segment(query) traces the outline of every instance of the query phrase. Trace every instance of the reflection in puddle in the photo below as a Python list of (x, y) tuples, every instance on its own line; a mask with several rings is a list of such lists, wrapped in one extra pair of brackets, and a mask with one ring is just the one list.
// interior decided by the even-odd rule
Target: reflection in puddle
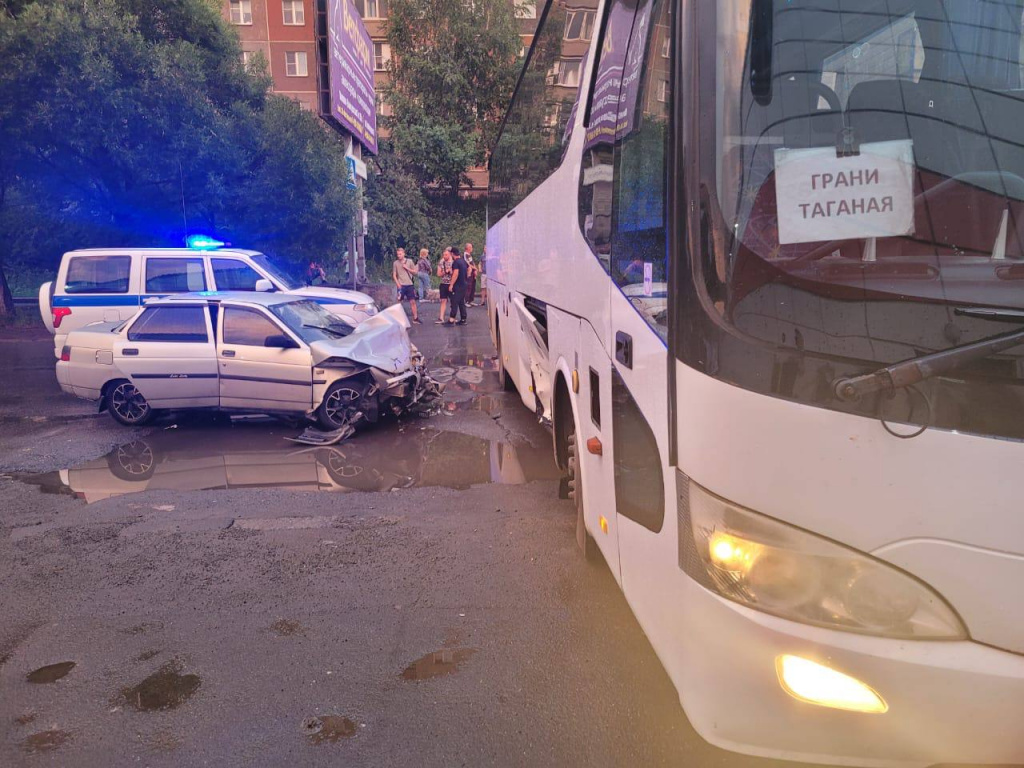
[[(455, 432), (432, 429), (386, 428), (366, 432), (344, 444), (326, 447), (297, 447), (282, 439), (290, 430), (268, 428), (267, 423), (241, 423), (228, 426), (207, 426), (165, 431), (118, 447), (106, 456), (58, 473), (17, 477), (20, 481), (38, 485), (47, 492), (71, 493), (90, 503), (113, 497), (150, 490), (185, 491), (254, 488), (277, 488), (296, 491), (346, 492), (382, 492), (400, 488), (438, 486), (460, 489), (483, 483), (515, 484), (559, 478), (549, 450), (492, 441)], [(481, 397), (456, 408), (477, 409), (492, 415), (501, 411), (496, 398)]]
[(313, 744), (320, 744), (325, 742), (334, 743), (342, 739), (352, 738), (358, 729), (356, 723), (349, 718), (336, 715), (326, 715), (321, 717), (313, 716), (304, 720), (300, 726), (300, 730), (307, 735)]
[(58, 748), (70, 739), (71, 735), (67, 732), (55, 729), (39, 732), (31, 735), (25, 739), (22, 746), (24, 751), (28, 754), (51, 751)]
[(67, 661), (48, 665), (37, 669), (29, 673), (26, 678), (27, 682), (37, 684), (43, 684), (52, 683), (65, 677), (77, 664), (72, 661)]
[(201, 680), (197, 674), (180, 674), (180, 664), (175, 661), (168, 663), (134, 687), (123, 689), (121, 695), (125, 702), (141, 711), (149, 711), (173, 709), (179, 706), (190, 698), (200, 686)]
[(402, 673), (402, 679), (414, 681), (430, 679), (449, 675), (457, 671), (461, 663), (467, 660), (476, 653), (476, 649), (468, 648), (446, 648), (439, 651), (427, 654), (409, 665)]

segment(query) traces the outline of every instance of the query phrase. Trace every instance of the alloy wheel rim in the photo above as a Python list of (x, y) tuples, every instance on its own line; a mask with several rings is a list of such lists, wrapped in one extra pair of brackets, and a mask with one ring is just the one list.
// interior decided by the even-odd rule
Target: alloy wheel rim
[(111, 407), (118, 416), (129, 422), (137, 422), (145, 417), (149, 411), (149, 405), (139, 391), (131, 383), (122, 383), (115, 388), (111, 397)]
[(154, 459), (152, 450), (146, 442), (138, 443), (134, 442), (117, 448), (117, 459), (120, 466), (131, 475), (144, 475), (153, 467)]
[(347, 411), (351, 408), (352, 404), (358, 401), (361, 395), (358, 391), (350, 388), (339, 388), (330, 394), (327, 399), (324, 406), (325, 414), (332, 423), (338, 424), (342, 424)]

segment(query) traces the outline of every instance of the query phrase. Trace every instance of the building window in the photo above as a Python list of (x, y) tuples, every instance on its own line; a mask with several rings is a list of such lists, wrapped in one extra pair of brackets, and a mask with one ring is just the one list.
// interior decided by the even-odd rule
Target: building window
[(242, 51), (242, 55), (243, 67), (247, 69), (249, 68), (253, 60), (254, 52), (250, 51)]
[(552, 70), (552, 84), (561, 86), (576, 87), (579, 85), (581, 62), (580, 60), (558, 60)]
[(666, 59), (670, 57), (670, 51), (671, 39), (667, 32), (663, 32), (664, 36), (662, 40), (661, 51), (661, 56)]
[(290, 77), (304, 77), (308, 75), (307, 66), (307, 54), (300, 51), (298, 52), (286, 52), (286, 75)]
[(375, 71), (386, 71), (388, 63), (391, 58), (391, 51), (389, 43), (373, 42), (374, 58), (374, 67)]
[(664, 80), (660, 80), (658, 83), (657, 94), (657, 101), (664, 103), (668, 101), (668, 81)]
[(592, 36), (595, 18), (595, 11), (585, 10), (567, 11), (564, 38), (566, 40), (590, 40)]
[(304, 26), (304, 9), (303, 0), (283, 0), (283, 22), (285, 25)]
[(355, 0), (356, 7), (363, 19), (384, 19), (388, 17), (388, 0)]
[(230, 0), (230, 20), (232, 24), (241, 25), (250, 25), (253, 23), (252, 14), (251, 0)]
[(515, 5), (515, 14), (516, 18), (525, 19), (537, 19), (537, 5), (536, 0), (525, 0), (522, 2)]

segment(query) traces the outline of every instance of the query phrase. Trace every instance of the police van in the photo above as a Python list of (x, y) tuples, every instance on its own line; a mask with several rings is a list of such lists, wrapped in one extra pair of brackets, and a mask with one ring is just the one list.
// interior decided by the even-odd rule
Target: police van
[(361, 292), (325, 286), (309, 286), (298, 280), (282, 265), (261, 252), (216, 246), (216, 241), (192, 239), (189, 248), (104, 248), (76, 250), (64, 254), (56, 279), (40, 286), (39, 303), (43, 322), (55, 337), (55, 355), (59, 356), (68, 333), (91, 323), (126, 320), (132, 317), (147, 300), (174, 294), (202, 291), (281, 291), (306, 297), (356, 324), (377, 313), (378, 308), (371, 297)]

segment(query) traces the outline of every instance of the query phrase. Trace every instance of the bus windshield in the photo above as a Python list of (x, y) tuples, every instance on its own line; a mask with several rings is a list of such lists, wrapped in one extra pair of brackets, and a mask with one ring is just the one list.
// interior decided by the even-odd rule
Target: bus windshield
[[(708, 228), (703, 263), (706, 303), (722, 322), (752, 339), (801, 352), (885, 365), (1014, 329), (963, 316), (955, 310), (978, 307), (1024, 309), (1024, 71), (1021, 28), (1024, 0), (860, 0), (720, 0), (712, 12), (716, 35), (714, 109), (708, 124), (716, 142), (703, 177), (713, 179), (714, 190), (702, 199)], [(1016, 382), (1024, 368), (1014, 357), (1020, 348), (1000, 356), (1012, 364), (987, 368), (985, 373)]]

